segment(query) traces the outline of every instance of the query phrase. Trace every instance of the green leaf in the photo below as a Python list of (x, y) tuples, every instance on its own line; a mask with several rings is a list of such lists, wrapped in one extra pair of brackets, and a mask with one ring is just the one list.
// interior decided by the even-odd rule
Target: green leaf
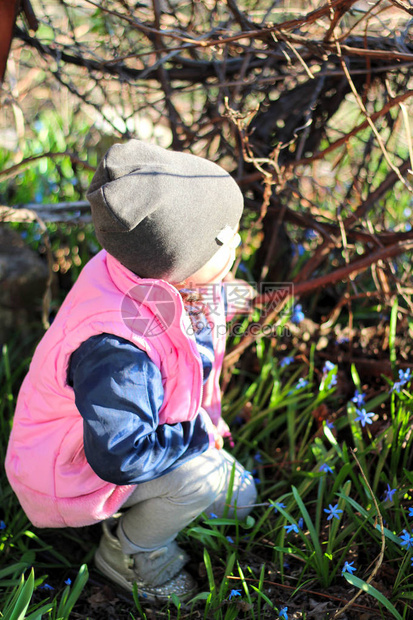
[(379, 591), (371, 585), (359, 578), (346, 572), (345, 571), (344, 576), (349, 583), (357, 587), (368, 594), (372, 596), (388, 609), (393, 615), (397, 620), (403, 620), (402, 616), (398, 612), (389, 600)]
[(80, 568), (77, 576), (70, 593), (67, 597), (66, 590), (63, 596), (61, 602), (59, 606), (58, 615), (58, 619), (63, 618), (64, 620), (68, 620), (73, 607), (77, 601), (81, 594), (88, 580), (89, 576), (87, 565), (83, 564)]
[(18, 590), (13, 604), (13, 608), (10, 613), (4, 616), (4, 620), (23, 620), (27, 609), (30, 603), (34, 588), (34, 570), (32, 569), (26, 583), (24, 583), (24, 576), (22, 576), (22, 580), (21, 585)]

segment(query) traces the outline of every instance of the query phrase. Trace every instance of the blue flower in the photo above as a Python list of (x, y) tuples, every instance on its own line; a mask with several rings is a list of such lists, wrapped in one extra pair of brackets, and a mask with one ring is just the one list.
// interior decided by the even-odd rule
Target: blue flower
[(360, 410), (357, 410), (357, 416), (354, 421), (359, 421), (364, 428), (366, 424), (372, 424), (372, 418), (374, 417), (374, 413), (372, 412), (368, 412), (367, 413), (365, 409)]
[(336, 368), (336, 366), (333, 362), (329, 361), (326, 361), (323, 367), (323, 371), (322, 369), (323, 374), (327, 374), (331, 371)]
[(286, 505), (284, 503), (280, 502), (274, 504), (270, 504), (274, 507), (274, 511), (276, 515), (278, 512), (278, 508), (286, 508)]
[(339, 520), (340, 518), (339, 513), (343, 513), (343, 510), (339, 509), (337, 503), (334, 507), (332, 504), (329, 504), (329, 508), (328, 509), (324, 509), (324, 512), (328, 514), (327, 520), (331, 520), (333, 517)]
[(411, 566), (413, 566), (413, 556), (411, 559)]
[(305, 250), (304, 246), (301, 244), (296, 245), (298, 246), (293, 245), (292, 248), (292, 252), (293, 256), (297, 255), (298, 253), (298, 256), (302, 256), (304, 254)]
[(55, 589), (50, 585), (46, 583), (45, 583), (40, 586), (39, 585), (39, 589), (44, 590), (48, 590), (50, 591)]
[(356, 571), (356, 568), (353, 566), (354, 562), (348, 563), (350, 562), (345, 561), (344, 565), (342, 569), (342, 574), (346, 573), (344, 572), (348, 572), (351, 574)]
[(401, 546), (406, 546), (407, 550), (408, 549), (411, 547), (413, 547), (413, 537), (405, 530), (403, 530), (403, 535), (400, 537), (401, 541)]
[(300, 517), (298, 521), (298, 525), (299, 529), (303, 529), (304, 524), (304, 520), (303, 517)]
[(303, 378), (300, 378), (296, 385), (296, 388), (294, 389), (298, 390), (303, 388), (307, 386), (309, 382)]
[(70, 578), (68, 578), (64, 583), (69, 586), (70, 586), (72, 582)]
[(294, 362), (294, 357), (290, 356), (287, 356), (280, 360), (279, 364), (280, 368), (283, 368), (288, 366), (292, 363)]
[(291, 320), (294, 324), (298, 324), (302, 322), (304, 320), (305, 316), (303, 312), (302, 311), (302, 304), (298, 304), (294, 306), (293, 311), (291, 318)]
[(323, 463), (319, 468), (319, 471), (325, 473), (333, 473), (333, 471), (327, 463)]
[(292, 531), (296, 533), (298, 533), (299, 530), (297, 525), (295, 524), (289, 524), (284, 526), (284, 529), (286, 529), (286, 532), (289, 533)]
[(4, 521), (2, 519), (0, 522), (0, 531), (3, 530), (5, 530), (6, 529), (6, 525)]
[(317, 238), (317, 234), (315, 230), (311, 229), (306, 229), (304, 233), (305, 238), (309, 239), (313, 239)]
[(235, 597), (241, 596), (241, 590), (239, 589), (232, 589), (228, 598), (230, 600)]
[(281, 618), (283, 620), (288, 620), (288, 616), (287, 611), (288, 611), (288, 607), (283, 607), (279, 612), (279, 618)]
[(401, 369), (399, 369), (399, 381), (395, 382), (393, 386), (390, 391), (395, 391), (396, 393), (400, 393), (402, 387), (403, 387), (408, 383), (409, 383), (412, 377), (412, 372), (410, 368), (405, 371)]
[(409, 512), (408, 516), (411, 517), (413, 517), (413, 507), (409, 507)]
[(226, 536), (227, 541), (232, 544), (234, 544), (234, 540), (229, 536)]
[(384, 501), (387, 501), (392, 502), (393, 500), (393, 496), (397, 489), (391, 489), (390, 485), (388, 483), (387, 485), (387, 489), (384, 494)]
[(257, 452), (254, 456), (254, 460), (259, 463), (262, 463), (263, 461), (262, 456), (261, 454)]
[(401, 369), (399, 369), (399, 380), (405, 383), (409, 382), (412, 377), (412, 371), (409, 367), (406, 371), (404, 371)]
[(341, 336), (338, 337), (336, 341), (337, 344), (343, 344), (349, 342), (349, 337), (341, 335)]
[(351, 399), (353, 403), (355, 403), (357, 407), (358, 408), (365, 403), (366, 395), (361, 392), (357, 389), (356, 389), (355, 393), (352, 399)]
[(297, 391), (304, 388), (305, 387), (309, 384), (309, 381), (303, 378), (300, 378), (294, 388), (287, 393), (292, 394), (293, 394)]
[(211, 512), (210, 514), (209, 512), (209, 517), (212, 519), (217, 519), (218, 517), (215, 513)]
[(334, 423), (328, 420), (326, 421), (325, 422), (326, 426), (330, 429), (334, 429)]

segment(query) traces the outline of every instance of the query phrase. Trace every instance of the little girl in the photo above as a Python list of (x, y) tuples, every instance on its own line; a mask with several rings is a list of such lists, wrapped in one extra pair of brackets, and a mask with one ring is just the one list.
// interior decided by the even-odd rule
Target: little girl
[[(225, 347), (225, 322), (222, 280), (232, 267), (239, 238), (237, 231), (243, 208), (243, 197), (235, 181), (219, 166), (201, 158), (133, 140), (111, 147), (99, 165), (88, 193), (97, 237), (104, 249), (86, 265), (37, 348), (19, 395), (6, 460), (7, 476), (29, 519), (38, 527), (78, 527), (103, 522), (103, 535), (94, 559), (98, 569), (113, 581), (130, 590), (136, 582), (140, 594), (153, 601), (165, 601), (173, 593), (185, 599), (196, 592), (195, 580), (183, 568), (189, 558), (175, 541), (177, 534), (205, 510), (222, 516), (233, 469), (235, 474), (229, 515), (245, 519), (257, 497), (252, 477), (221, 446), (229, 431), (220, 414), (219, 378)], [(196, 308), (188, 303), (195, 288)]]

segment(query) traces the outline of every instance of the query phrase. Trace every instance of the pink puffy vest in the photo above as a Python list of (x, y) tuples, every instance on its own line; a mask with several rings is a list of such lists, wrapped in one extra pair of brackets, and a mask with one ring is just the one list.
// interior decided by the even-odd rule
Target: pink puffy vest
[(226, 427), (221, 418), (219, 378), (225, 347), (225, 320), (222, 300), (215, 295), (213, 303), (209, 303), (209, 320), (214, 326), (213, 334), (215, 354), (215, 362), (207, 383), (202, 387), (202, 364), (180, 294), (173, 286), (162, 280), (140, 279), (105, 251), (101, 251), (85, 267), (61, 307), (53, 323), (38, 345), (20, 391), (6, 458), (6, 471), (11, 485), (29, 519), (38, 527), (84, 526), (98, 522), (114, 514), (134, 490), (134, 485), (121, 486), (106, 482), (96, 475), (85, 458), (83, 443), (83, 420), (76, 407), (73, 390), (67, 383), (68, 364), (72, 353), (91, 336), (106, 332), (127, 339), (146, 352), (161, 370), (164, 390), (164, 401), (159, 415), (160, 423), (174, 423), (193, 419), (202, 405), (218, 428)]

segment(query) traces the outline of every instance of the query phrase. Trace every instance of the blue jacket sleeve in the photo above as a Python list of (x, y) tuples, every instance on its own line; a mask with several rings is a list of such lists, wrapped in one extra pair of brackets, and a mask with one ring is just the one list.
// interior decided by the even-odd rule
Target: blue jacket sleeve
[(141, 483), (158, 477), (172, 470), (207, 449), (209, 444), (208, 433), (200, 413), (191, 421), (173, 424), (159, 424), (159, 413), (163, 400), (163, 388), (160, 370), (150, 359), (148, 355), (130, 342), (109, 334), (100, 334), (87, 340), (72, 354), (69, 369), (68, 382), (74, 388), (76, 405), (83, 418), (85, 455), (94, 472), (104, 480), (121, 485)]

